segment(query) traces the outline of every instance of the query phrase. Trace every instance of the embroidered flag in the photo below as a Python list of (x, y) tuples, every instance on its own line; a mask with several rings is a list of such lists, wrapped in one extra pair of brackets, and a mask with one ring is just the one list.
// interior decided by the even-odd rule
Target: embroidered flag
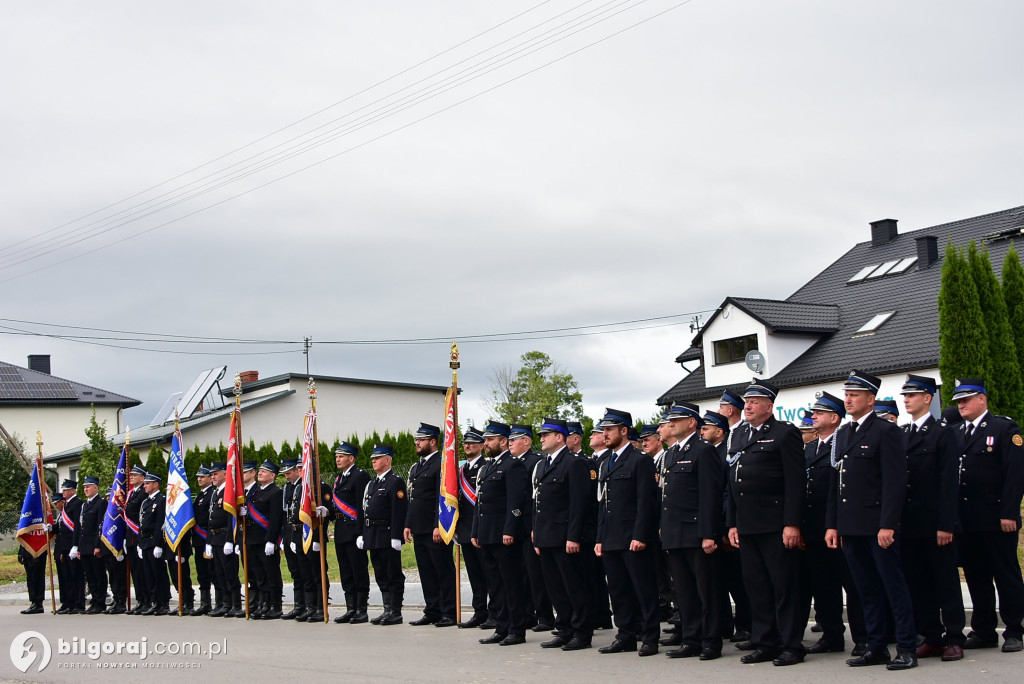
[(194, 510), (189, 483), (185, 475), (185, 468), (182, 455), (181, 436), (180, 431), (176, 430), (172, 438), (166, 496), (166, 512), (163, 528), (164, 537), (172, 552), (176, 552), (178, 547), (186, 533), (195, 523)]
[(125, 524), (124, 503), (126, 499), (126, 467), (128, 448), (127, 442), (123, 447), (108, 498), (106, 510), (103, 521), (101, 536), (101, 541), (115, 556), (120, 557), (124, 554)]
[(237, 518), (240, 508), (245, 502), (245, 493), (241, 473), (242, 467), (240, 451), (237, 441), (236, 423), (240, 420), (240, 410), (236, 407), (232, 412), (230, 428), (227, 460), (226, 467), (226, 476), (222, 508), (229, 513), (234, 519), (232, 523), (233, 531), (237, 531)]
[(459, 515), (458, 507), (459, 491), (458, 468), (456, 450), (456, 429), (455, 422), (456, 400), (454, 388), (449, 387), (446, 397), (440, 488), (438, 499), (438, 527), (445, 544), (451, 543), (454, 536)]
[(45, 524), (53, 522), (52, 512), (48, 505), (44, 511), (42, 496), (42, 489), (39, 476), (38, 460), (28, 484), (24, 499), (16, 535), (17, 540), (33, 558), (37, 558), (49, 548), (52, 536), (45, 531)]
[(316, 469), (314, 460), (318, 457), (316, 451), (316, 446), (313, 442), (314, 427), (317, 415), (311, 411), (305, 414), (305, 423), (302, 460), (302, 487), (299, 516), (303, 526), (302, 531), (302, 541), (303, 551), (308, 553), (314, 540), (313, 535), (314, 528), (313, 524), (315, 504), (313, 496), (319, 497), (319, 481), (314, 481), (314, 473)]

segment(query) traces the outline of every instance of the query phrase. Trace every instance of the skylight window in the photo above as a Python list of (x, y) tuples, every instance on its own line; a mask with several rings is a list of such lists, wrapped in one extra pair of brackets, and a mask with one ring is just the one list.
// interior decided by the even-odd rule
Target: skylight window
[(878, 278), (887, 274), (900, 260), (898, 259), (883, 263), (874, 271), (867, 276), (868, 279)]
[(854, 335), (854, 337), (873, 334), (895, 314), (895, 311), (888, 312), (877, 314), (858, 330)]
[(846, 282), (850, 283), (854, 283), (859, 282), (865, 279), (869, 273), (875, 270), (879, 266), (876, 264), (872, 264), (874, 265), (867, 266), (863, 268)]
[(894, 275), (904, 273), (918, 261), (918, 257), (914, 256), (915, 257), (908, 257), (903, 259), (894, 267), (889, 271), (888, 275)]

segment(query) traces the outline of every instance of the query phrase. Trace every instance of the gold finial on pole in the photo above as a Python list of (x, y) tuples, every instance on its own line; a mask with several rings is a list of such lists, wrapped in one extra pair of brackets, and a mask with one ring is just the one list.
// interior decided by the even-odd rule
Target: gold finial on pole
[(456, 342), (454, 340), (451, 345), (450, 358), (451, 359), (449, 365), (453, 372), (453, 379), (457, 379), (457, 372), (461, 365), (460, 360), (460, 353)]
[(42, 449), (43, 441), (42, 439), (41, 430), (37, 430), (36, 442), (40, 456), (42, 453)]
[(307, 385), (308, 385), (308, 392), (310, 400), (315, 400), (317, 396), (317, 390), (315, 381), (313, 377), (309, 377)]

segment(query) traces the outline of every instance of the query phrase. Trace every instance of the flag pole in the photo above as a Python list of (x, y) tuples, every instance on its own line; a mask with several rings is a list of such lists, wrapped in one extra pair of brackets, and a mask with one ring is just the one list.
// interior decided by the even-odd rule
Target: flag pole
[[(37, 430), (37, 446), (38, 452), (36, 462), (36, 468), (40, 485), (40, 497), (42, 508), (44, 525), (47, 519), (47, 514), (51, 509), (49, 502), (48, 490), (45, 479), (42, 463), (42, 447), (43, 443), (41, 433), (41, 431)], [(50, 588), (52, 613), (56, 615), (55, 591), (53, 577), (53, 551), (51, 543), (50, 533), (43, 530), (46, 536), (49, 573), (49, 582)]]
[[(175, 553), (177, 565), (177, 581), (178, 603), (178, 616), (183, 617), (182, 582), (182, 572), (180, 544), (181, 543), (179, 538), (179, 546)], [(175, 434), (179, 433), (179, 419), (177, 405), (175, 408)], [(180, 441), (179, 448), (180, 450)], [(190, 582), (191, 585), (191, 577)]]
[[(241, 414), (240, 408), (241, 404), (241, 382), (240, 373), (235, 373), (233, 393), (235, 397), (236, 423), (236, 442), (238, 449), (239, 468), (244, 468), (244, 448), (242, 435)], [(246, 521), (242, 519), (242, 553), (245, 599), (245, 619), (250, 620), (250, 606), (249, 583), (246, 535)]]
[[(130, 611), (132, 607), (131, 600), (133, 585), (131, 573), (131, 554), (127, 553), (127, 546), (126, 541), (123, 543), (125, 556), (126, 578), (126, 611)], [(130, 459), (130, 428), (126, 424), (125, 448), (125, 491), (127, 492), (131, 472)], [(127, 496), (123, 496), (120, 504), (123, 521), (125, 525), (125, 535), (128, 535), (127, 522)]]
[[(459, 358), (459, 350), (456, 342), (452, 341), (450, 356), (451, 359), (449, 364), (452, 371), (452, 393), (453, 421), (457, 437), (458, 415), (458, 406), (457, 402), (458, 392), (458, 370), (461, 366)], [(455, 544), (455, 574), (456, 622), (461, 622), (461, 544)]]
[[(319, 451), (318, 430), (315, 419), (316, 411), (316, 398), (317, 394), (315, 382), (311, 376), (308, 380), (309, 396), (311, 403), (311, 410), (314, 416), (313, 429), (313, 442), (311, 450), (311, 456), (314, 460), (312, 465), (313, 470), (312, 486), (316, 486), (316, 507), (322, 506), (320, 487)], [(326, 571), (325, 542), (323, 527), (324, 520), (318, 518), (319, 558), (321, 573), (322, 595), (322, 606), (324, 617), (324, 623), (329, 623), (328, 594), (328, 587), (329, 583)], [(313, 501), (313, 492), (310, 492), (310, 500)]]

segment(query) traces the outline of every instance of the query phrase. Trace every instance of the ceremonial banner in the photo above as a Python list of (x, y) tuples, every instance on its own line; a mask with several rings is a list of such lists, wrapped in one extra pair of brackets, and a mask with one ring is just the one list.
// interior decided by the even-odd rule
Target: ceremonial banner
[(316, 446), (313, 439), (316, 414), (311, 411), (305, 414), (305, 423), (302, 460), (302, 493), (300, 503), (299, 517), (303, 524), (302, 535), (302, 542), (303, 552), (308, 552), (314, 540), (313, 535), (313, 521), (314, 511), (317, 506), (320, 491), (319, 482), (314, 480), (314, 475), (317, 471), (315, 460), (318, 456)]
[(101, 533), (101, 541), (115, 556), (120, 557), (124, 552), (126, 517), (124, 513), (124, 506), (127, 499), (126, 482), (126, 467), (128, 446), (126, 443), (122, 449), (109, 496)]
[(438, 529), (445, 543), (450, 543), (454, 536), (459, 515), (458, 505), (459, 499), (458, 458), (456, 452), (456, 436), (455, 413), (456, 392), (453, 387), (449, 387), (446, 397), (440, 488), (438, 503)]
[(16, 535), (17, 540), (34, 559), (43, 554), (49, 546), (52, 536), (45, 531), (45, 524), (53, 524), (52, 511), (47, 507), (45, 511), (42, 502), (40, 476), (37, 462), (29, 481), (22, 508)]
[(227, 460), (226, 467), (226, 476), (223, 501), (223, 507), (235, 520), (232, 524), (233, 528), (237, 529), (237, 516), (241, 506), (245, 503), (245, 492), (241, 476), (242, 466), (239, 447), (236, 436), (236, 424), (240, 417), (240, 410), (236, 407), (232, 412), (230, 428)]
[(182, 451), (180, 430), (176, 430), (172, 438), (166, 494), (166, 511), (163, 529), (164, 537), (172, 552), (176, 552), (181, 541), (185, 534), (195, 523), (194, 512), (189, 483), (186, 477)]

